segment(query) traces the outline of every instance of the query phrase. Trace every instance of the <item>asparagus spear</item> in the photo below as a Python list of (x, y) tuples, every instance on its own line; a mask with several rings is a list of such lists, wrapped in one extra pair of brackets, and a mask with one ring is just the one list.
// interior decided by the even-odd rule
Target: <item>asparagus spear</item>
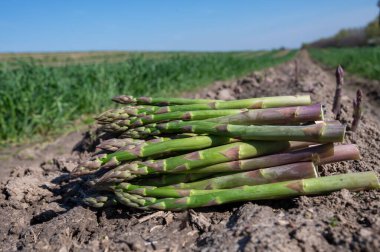
[(154, 143), (137, 145), (132, 149), (127, 149), (118, 151), (111, 154), (107, 155), (101, 159), (102, 164), (105, 164), (111, 161), (117, 162), (118, 164), (122, 161), (127, 161), (159, 154), (164, 153), (169, 153), (175, 151), (186, 151), (202, 149), (214, 146), (218, 146), (230, 143), (236, 142), (239, 140), (231, 138), (220, 136), (197, 136), (184, 139), (177, 139)]
[(111, 99), (117, 103), (126, 104), (151, 105), (163, 106), (170, 105), (177, 105), (196, 104), (200, 104), (214, 102), (218, 100), (204, 99), (195, 99), (181, 98), (177, 98), (145, 97), (146, 96), (136, 98), (132, 96), (122, 95), (118, 96), (116, 96)]
[[(209, 177), (213, 175), (212, 173), (179, 173), (177, 174), (162, 174), (151, 176), (146, 176), (130, 181), (130, 183), (135, 184), (147, 186), (163, 187), (164, 186), (176, 184), (181, 183), (191, 182), (195, 181)], [(117, 179), (113, 180), (113, 183), (120, 183), (124, 181), (123, 177), (122, 179)]]
[(362, 91), (359, 89), (358, 88), (356, 95), (356, 99), (353, 100), (353, 110), (354, 108), (353, 115), (353, 119), (351, 127), (351, 129), (354, 133), (355, 132), (359, 124), (360, 120), (362, 116)]
[[(293, 197), (303, 195), (310, 195), (323, 194), (343, 189), (353, 190), (351, 191), (374, 189), (380, 189), (380, 185), (376, 173), (372, 172), (365, 172), (353, 173), (314, 178), (296, 180), (267, 184), (252, 186), (244, 186), (239, 188), (225, 189), (207, 190), (208, 192), (203, 194), (192, 191), (193, 196), (189, 196), (180, 198), (166, 198), (162, 199), (148, 198), (139, 198), (139, 207), (144, 207), (144, 209), (154, 209), (180, 211), (190, 208), (202, 207), (215, 205), (219, 205), (233, 202), (257, 200), (268, 200), (282, 198)], [(122, 203), (125, 193), (119, 190), (116, 194), (117, 199)]]
[(179, 119), (188, 121), (189, 120), (200, 120), (212, 118), (238, 114), (247, 111), (247, 109), (227, 109), (223, 110), (210, 110), (188, 111), (180, 111), (168, 113), (160, 114), (149, 114), (141, 116), (131, 117), (127, 119), (113, 120), (115, 119), (107, 119), (108, 124), (102, 123), (105, 124), (101, 129), (104, 131), (113, 132), (122, 132), (130, 128), (136, 127), (147, 124), (147, 123), (156, 122), (175, 120)]
[(177, 139), (147, 144), (145, 143), (134, 146), (134, 148), (124, 148), (116, 152), (109, 154), (104, 154), (94, 159), (91, 159), (81, 164), (74, 170), (73, 175), (83, 175), (97, 170), (102, 167), (105, 168), (110, 168), (115, 167), (123, 161), (135, 160), (139, 158), (151, 156), (164, 153), (169, 153), (175, 151), (186, 151), (203, 149), (214, 146), (218, 146), (238, 141), (239, 140), (220, 136), (198, 136), (182, 139)]
[[(253, 109), (283, 107), (293, 106), (310, 105), (311, 104), (311, 100), (309, 95), (305, 95), (303, 96), (287, 96), (265, 97), (255, 98), (239, 100), (227, 101), (218, 101), (205, 104), (178, 105), (156, 108), (153, 109), (155, 114), (165, 113), (179, 111), (205, 110), (214, 109), (242, 109), (244, 108)], [(140, 111), (145, 113), (145, 110)]]
[(151, 114), (138, 117), (134, 118), (131, 118), (131, 127), (135, 127), (143, 125), (154, 122), (168, 121), (173, 120), (184, 120), (188, 121), (193, 120), (201, 120), (205, 119), (221, 117), (225, 116), (238, 114), (247, 111), (247, 109), (222, 109), (220, 110), (212, 110), (182, 111), (172, 112), (160, 114)]
[(351, 144), (335, 146), (331, 143), (319, 145), (289, 152), (275, 154), (254, 158), (221, 163), (188, 171), (180, 172), (183, 173), (190, 173), (194, 174), (199, 173), (209, 174), (211, 173), (232, 172), (253, 170), (261, 168), (276, 166), (298, 162), (308, 161), (312, 161), (319, 165), (320, 164), (324, 164), (349, 160), (357, 160), (360, 158), (359, 151), (356, 145)]
[(327, 142), (342, 142), (345, 132), (345, 127), (339, 123), (329, 123), (323, 122), (306, 126), (274, 126), (270, 125), (260, 126), (253, 125), (249, 126), (241, 125), (222, 124), (204, 121), (194, 121), (190, 122), (176, 121), (177, 122), (172, 122), (157, 124), (151, 124), (141, 127), (129, 130), (122, 135), (134, 138), (144, 138), (151, 136), (159, 135), (165, 133), (175, 133), (190, 132), (200, 134), (205, 134), (220, 135), (249, 140), (285, 141), (309, 141), (322, 143)]
[(332, 110), (335, 115), (338, 121), (341, 113), (341, 100), (344, 81), (344, 71), (340, 64), (336, 70), (336, 74), (335, 72), (336, 78), (336, 87), (334, 99), (333, 104), (333, 108)]
[(100, 184), (112, 182), (116, 179), (129, 180), (138, 176), (159, 173), (172, 173), (190, 170), (196, 168), (229, 161), (243, 159), (268, 154), (274, 153), (288, 149), (290, 146), (289, 142), (261, 141), (250, 141), (248, 142), (238, 142), (197, 151), (191, 153), (159, 160), (151, 160), (143, 162), (134, 162), (125, 164), (109, 171), (100, 178), (98, 182)]
[[(116, 192), (122, 192), (128, 194), (128, 198), (135, 202), (136, 199), (140, 199), (144, 200), (147, 195), (153, 203), (158, 199), (155, 198), (180, 198), (186, 196), (201, 195), (208, 194), (211, 190), (199, 189), (186, 189), (168, 188), (164, 188), (145, 186), (134, 185), (129, 183), (121, 183), (110, 188)], [(138, 202), (144, 206), (145, 202)], [(214, 192), (220, 189), (213, 189), (213, 193)]]
[(145, 108), (145, 106), (129, 107), (128, 113), (131, 115), (137, 115), (143, 113), (152, 113), (156, 114), (172, 112), (181, 111), (207, 110), (226, 109), (245, 109), (243, 108), (252, 109), (268, 108), (281, 107), (311, 105), (311, 100), (309, 95), (305, 95), (303, 96), (287, 96), (265, 97), (246, 99), (241, 100), (225, 101), (217, 101), (205, 104), (199, 104), (179, 105), (167, 106), (163, 107), (151, 106)]
[[(114, 138), (106, 140), (100, 143), (96, 148), (99, 149), (108, 151), (112, 151), (114, 152), (122, 148), (130, 149), (134, 148), (139, 145), (144, 144), (148, 144), (162, 142), (169, 140), (171, 140), (174, 138), (166, 137), (157, 137), (146, 141), (141, 139), (125, 138)], [(179, 135), (175, 138), (183, 138), (190, 137), (192, 136), (180, 135)]]
[(104, 126), (103, 129), (107, 131), (116, 132), (125, 131), (126, 129), (141, 126), (149, 123), (176, 120), (182, 120), (186, 121), (195, 120), (202, 120), (207, 119), (207, 121), (219, 123), (226, 123), (242, 125), (249, 125), (254, 124), (258, 125), (269, 124), (292, 124), (296, 123), (323, 120), (323, 112), (321, 104), (313, 104), (315, 105), (279, 108), (259, 109), (251, 110), (243, 109), (215, 110), (181, 111), (159, 114), (150, 114), (139, 117), (130, 117), (125, 120), (116, 120), (111, 123)]
[(251, 124), (259, 125), (290, 124), (306, 122), (323, 120), (324, 116), (323, 111), (321, 104), (315, 104), (307, 106), (287, 107), (275, 108), (261, 109), (249, 110), (233, 115), (208, 119), (207, 121), (211, 122), (227, 124), (244, 125), (253, 125)]

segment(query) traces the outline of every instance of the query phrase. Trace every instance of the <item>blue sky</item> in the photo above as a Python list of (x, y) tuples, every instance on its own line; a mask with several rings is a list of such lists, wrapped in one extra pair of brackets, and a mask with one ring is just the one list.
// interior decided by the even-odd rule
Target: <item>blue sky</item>
[(295, 48), (303, 43), (334, 34), (341, 28), (363, 26), (378, 15), (377, 0), (230, 0), (160, 0), (121, 1), (111, 0), (105, 1), (69, 0), (2, 0), (0, 4), (0, 52), (30, 52), (108, 50), (193, 50), (197, 51), (210, 50), (252, 50), (277, 48), (281, 46)]

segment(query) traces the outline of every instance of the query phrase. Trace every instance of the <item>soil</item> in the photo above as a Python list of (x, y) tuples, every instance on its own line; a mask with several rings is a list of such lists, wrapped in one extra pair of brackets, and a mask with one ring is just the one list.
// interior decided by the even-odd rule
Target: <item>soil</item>
[[(380, 248), (380, 191), (352, 192), (344, 190), (323, 196), (307, 197), (300, 197), (292, 199), (231, 204), (218, 207), (211, 207), (181, 212), (145, 212), (126, 208), (122, 206), (95, 210), (70, 200), (72, 194), (77, 192), (75, 184), (71, 183), (68, 175), (78, 162), (89, 155), (83, 143), (77, 144), (82, 139), (81, 132), (73, 132), (51, 143), (25, 148), (16, 155), (7, 160), (2, 160), (0, 167), (1, 174), (0, 191), (0, 251), (26, 250), (53, 251), (111, 251), (115, 250), (132, 251), (284, 251), (374, 251)], [(306, 52), (300, 52), (295, 60), (263, 71), (255, 72), (239, 80), (226, 82), (218, 82), (205, 89), (185, 96), (230, 99), (260, 96), (285, 95), (310, 93), (314, 101), (320, 101), (326, 105), (327, 118), (332, 118), (331, 109), (335, 86), (334, 70), (322, 67), (311, 60)], [(379, 131), (380, 115), (380, 83), (346, 75), (343, 102), (342, 122), (351, 125), (352, 102), (356, 89), (361, 88), (364, 93), (364, 116), (357, 133), (348, 132), (345, 139), (346, 143), (356, 143), (361, 149), (362, 157), (361, 161), (353, 161), (319, 167), (319, 171), (322, 175), (373, 170), (380, 174), (380, 135)]]

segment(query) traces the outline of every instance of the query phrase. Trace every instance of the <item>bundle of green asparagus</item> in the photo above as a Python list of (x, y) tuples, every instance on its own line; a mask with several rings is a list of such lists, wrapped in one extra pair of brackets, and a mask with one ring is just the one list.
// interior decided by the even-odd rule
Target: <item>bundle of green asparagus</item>
[(223, 204), (231, 202), (281, 198), (302, 195), (321, 194), (345, 188), (351, 190), (376, 189), (380, 188), (376, 173), (370, 172), (343, 174), (319, 178), (317, 166), (330, 163), (360, 159), (359, 151), (356, 145), (348, 144), (333, 144), (343, 142), (346, 127), (337, 121), (325, 121), (321, 104), (312, 104), (310, 96), (293, 96), (265, 97), (230, 101), (199, 99), (163, 98), (119, 96), (112, 99), (125, 107), (106, 111), (96, 118), (100, 126), (100, 130), (115, 137), (103, 141), (98, 145), (96, 153), (88, 160), (80, 164), (73, 172), (73, 176), (82, 176), (87, 182), (89, 195), (83, 199), (85, 203), (93, 207), (100, 207), (120, 203), (129, 207), (145, 209), (184, 210), (183, 209)]

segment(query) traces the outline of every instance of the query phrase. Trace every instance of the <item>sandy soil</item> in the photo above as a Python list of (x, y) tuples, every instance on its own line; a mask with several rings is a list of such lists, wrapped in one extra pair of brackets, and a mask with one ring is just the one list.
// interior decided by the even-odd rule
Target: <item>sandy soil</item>
[[(380, 191), (375, 191), (354, 193), (343, 190), (327, 196), (307, 197), (300, 197), (293, 199), (234, 204), (219, 207), (205, 208), (176, 213), (172, 212), (142, 212), (122, 207), (108, 208), (97, 211), (83, 206), (78, 202), (70, 200), (72, 194), (77, 192), (77, 186), (68, 180), (68, 174), (75, 166), (79, 160), (87, 157), (86, 146), (82, 143), (73, 148), (81, 139), (80, 133), (74, 132), (48, 144), (26, 148), (13, 158), (0, 162), (1, 177), (0, 188), (0, 251), (24, 250), (55, 251), (97, 251), (101, 250), (148, 251), (263, 251), (374, 251), (380, 247)], [(294, 61), (263, 71), (253, 73), (245, 78), (229, 82), (218, 82), (208, 88), (186, 96), (207, 97), (225, 99), (242, 98), (262, 96), (311, 93), (313, 100), (324, 102), (329, 118), (334, 92), (335, 82), (333, 69), (325, 69), (311, 61), (306, 53), (302, 52), (297, 56), (298, 74), (296, 74)], [(350, 125), (352, 110), (352, 99), (358, 86), (363, 89), (365, 96), (365, 112), (359, 131), (355, 134), (348, 132), (345, 142), (358, 144), (362, 154), (362, 160), (323, 166), (318, 169), (322, 175), (373, 170), (380, 174), (380, 135), (379, 131), (380, 115), (380, 83), (376, 81), (368, 81), (352, 76), (346, 76), (342, 121)]]

